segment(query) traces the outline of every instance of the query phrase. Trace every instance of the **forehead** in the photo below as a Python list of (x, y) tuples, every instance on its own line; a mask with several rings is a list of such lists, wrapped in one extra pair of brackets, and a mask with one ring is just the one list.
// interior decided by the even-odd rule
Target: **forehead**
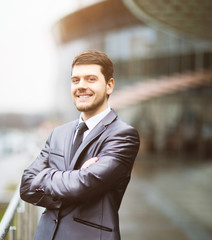
[(102, 75), (101, 68), (101, 66), (96, 64), (84, 64), (82, 65), (74, 65), (74, 66), (72, 70), (72, 77), (75, 76), (92, 75)]

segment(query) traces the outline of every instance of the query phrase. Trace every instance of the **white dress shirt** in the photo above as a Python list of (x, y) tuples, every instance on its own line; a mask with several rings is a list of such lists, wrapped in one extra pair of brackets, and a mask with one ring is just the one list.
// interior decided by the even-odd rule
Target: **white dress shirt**
[[(111, 108), (109, 107), (100, 113), (92, 117), (85, 121), (86, 124), (88, 128), (89, 129), (85, 131), (83, 137), (83, 141), (86, 137), (99, 122), (111, 111)], [(79, 124), (78, 122), (77, 128), (77, 130), (79, 125), (82, 121), (83, 123), (82, 117), (80, 114)], [(74, 141), (76, 136), (78, 130), (75, 132)]]

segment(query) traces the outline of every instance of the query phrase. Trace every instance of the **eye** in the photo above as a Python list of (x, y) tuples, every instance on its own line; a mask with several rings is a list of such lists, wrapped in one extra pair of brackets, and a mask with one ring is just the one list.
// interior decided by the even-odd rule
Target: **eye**
[(96, 81), (96, 77), (92, 76), (89, 76), (88, 79), (89, 82), (93, 82)]
[(79, 81), (79, 79), (77, 78), (73, 78), (71, 79), (73, 84), (77, 84)]

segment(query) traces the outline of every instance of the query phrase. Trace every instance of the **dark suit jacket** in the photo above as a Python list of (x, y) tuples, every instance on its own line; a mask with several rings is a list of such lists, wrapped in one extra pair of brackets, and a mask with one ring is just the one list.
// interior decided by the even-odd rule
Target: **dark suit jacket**
[[(71, 151), (71, 145), (73, 138), (75, 129), (78, 121), (71, 122), (55, 128), (46, 143), (40, 154), (32, 164), (24, 172), (20, 188), (21, 198), (26, 201), (35, 205), (47, 208), (42, 215), (34, 238), (36, 240), (48, 240), (53, 239), (64, 240), (68, 239), (73, 240), (120, 240), (118, 212), (122, 198), (129, 181), (133, 164), (139, 148), (139, 136), (135, 129), (119, 119), (113, 110), (89, 133), (77, 151), (72, 159), (70, 159)], [(80, 170), (80, 167), (84, 162), (93, 157), (98, 157), (99, 161), (85, 169)]]

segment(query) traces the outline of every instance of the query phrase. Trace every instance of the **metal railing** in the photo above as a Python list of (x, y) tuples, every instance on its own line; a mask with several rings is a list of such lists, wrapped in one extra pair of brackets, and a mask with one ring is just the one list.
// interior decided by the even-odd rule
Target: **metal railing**
[(37, 225), (38, 219), (38, 208), (21, 200), (20, 197), (19, 192), (19, 188), (18, 186), (12, 198), (0, 223), (0, 240), (5, 240), (6, 238), (9, 240), (29, 240), (33, 239), (33, 236)]

